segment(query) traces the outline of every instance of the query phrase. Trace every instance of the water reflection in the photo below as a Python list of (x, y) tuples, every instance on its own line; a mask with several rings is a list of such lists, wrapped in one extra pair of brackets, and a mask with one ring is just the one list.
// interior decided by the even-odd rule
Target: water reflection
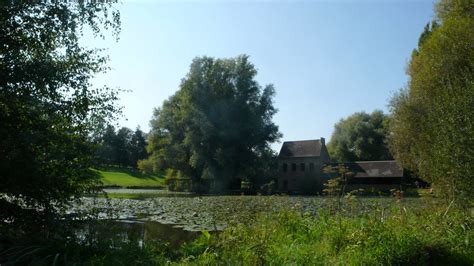
[(147, 222), (128, 220), (103, 220), (101, 221), (94, 221), (85, 223), (76, 230), (76, 234), (79, 240), (84, 243), (99, 242), (107, 241), (113, 246), (118, 246), (122, 243), (128, 243), (133, 242), (137, 243), (141, 246), (148, 241), (157, 241), (167, 243), (172, 247), (178, 247), (184, 243), (189, 242), (197, 238), (202, 233), (194, 231), (187, 231), (172, 225), (155, 222)]

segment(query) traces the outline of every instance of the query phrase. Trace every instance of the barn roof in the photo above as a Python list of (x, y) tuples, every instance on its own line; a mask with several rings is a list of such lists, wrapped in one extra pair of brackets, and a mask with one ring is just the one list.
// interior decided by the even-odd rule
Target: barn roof
[(319, 139), (318, 140), (314, 140), (292, 141), (288, 141), (284, 142), (281, 149), (279, 154), (279, 158), (303, 157), (315, 157), (320, 156), (321, 152), (322, 143)]
[(386, 178), (403, 177), (403, 170), (393, 159), (392, 161), (360, 161), (345, 163), (343, 164), (346, 166), (355, 174), (354, 178), (368, 178), (379, 177)]

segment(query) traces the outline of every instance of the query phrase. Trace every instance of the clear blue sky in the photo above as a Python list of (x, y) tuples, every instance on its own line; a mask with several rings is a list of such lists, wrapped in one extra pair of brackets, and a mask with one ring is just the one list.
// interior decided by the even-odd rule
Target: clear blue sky
[[(369, 1), (328, 1), (319, 1), (143, 1), (125, 2), (120, 5), (122, 28), (119, 42), (109, 38), (105, 41), (84, 37), (88, 46), (108, 48), (106, 52), (110, 57), (110, 72), (95, 79), (94, 83), (99, 86), (106, 85), (132, 91), (121, 95), (125, 118), (119, 124), (133, 129), (138, 125), (147, 132), (153, 108), (158, 106), (179, 88), (180, 81), (188, 71), (192, 59), (197, 56), (232, 57), (241, 54), (248, 54), (258, 70), (257, 80), (262, 86), (270, 83), (274, 84), (276, 90), (275, 105), (279, 110), (274, 119), (284, 136), (283, 141), (324, 137), (329, 141), (335, 122), (357, 111), (371, 112), (376, 109), (387, 111), (387, 101), (392, 93), (405, 85), (407, 81), (405, 69), (411, 53), (425, 24), (433, 18), (433, 1), (402, 0), (398, 1), (377, 0)], [(273, 148), (278, 149), (280, 144), (274, 144)]]

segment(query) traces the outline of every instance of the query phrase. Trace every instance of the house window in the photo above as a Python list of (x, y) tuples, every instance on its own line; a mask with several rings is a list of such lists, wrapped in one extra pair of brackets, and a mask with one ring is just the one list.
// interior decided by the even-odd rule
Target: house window
[(285, 189), (285, 191), (288, 187), (288, 181), (286, 180), (284, 180), (283, 185), (283, 189)]
[(304, 163), (300, 163), (300, 169), (303, 173), (305, 170), (305, 164)]
[(282, 166), (282, 168), (283, 172), (287, 172), (288, 168), (288, 166), (285, 162)]
[(292, 170), (293, 172), (296, 171), (296, 163), (292, 163)]
[(309, 166), (310, 173), (311, 172), (315, 171), (314, 170), (314, 163), (310, 163)]

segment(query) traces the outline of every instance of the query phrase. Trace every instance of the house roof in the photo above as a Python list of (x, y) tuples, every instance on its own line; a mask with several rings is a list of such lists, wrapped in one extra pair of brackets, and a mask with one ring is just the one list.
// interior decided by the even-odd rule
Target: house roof
[(403, 177), (403, 169), (394, 161), (360, 161), (345, 163), (343, 164), (346, 166), (355, 174), (354, 178), (372, 178), (377, 177), (386, 178)]
[(303, 157), (315, 157), (320, 156), (322, 144), (321, 140), (304, 140), (302, 141), (288, 141), (284, 142), (281, 149), (279, 154), (279, 158)]

